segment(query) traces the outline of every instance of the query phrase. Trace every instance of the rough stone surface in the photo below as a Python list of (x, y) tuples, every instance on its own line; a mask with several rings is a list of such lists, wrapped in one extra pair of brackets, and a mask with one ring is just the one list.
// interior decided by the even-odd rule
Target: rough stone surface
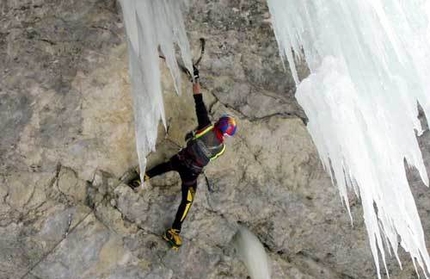
[[(179, 175), (171, 173), (152, 179), (148, 191), (134, 191), (117, 180), (125, 171), (137, 163), (124, 28), (118, 4), (112, 0), (67, 1), (0, 1), (0, 200), (0, 278), (107, 278), (111, 279), (158, 278), (248, 278), (248, 272), (231, 244), (239, 222), (247, 226), (263, 242), (272, 263), (272, 278), (376, 278), (375, 269), (370, 252), (359, 200), (351, 194), (353, 226), (335, 188), (321, 165), (315, 148), (305, 126), (306, 117), (294, 98), (294, 83), (279, 57), (265, 0), (238, 1), (192, 1), (186, 22), (192, 47), (196, 52), (198, 37), (207, 38), (206, 53), (200, 65), (205, 101), (214, 119), (227, 111), (239, 120), (238, 136), (229, 139), (227, 153), (210, 165), (199, 179), (196, 199), (183, 227), (184, 244), (179, 252), (171, 251), (159, 236), (173, 220), (180, 198)], [(185, 83), (182, 97), (176, 95), (166, 67), (162, 62), (164, 97), (167, 115), (167, 133), (160, 124), (157, 152), (149, 156), (149, 167), (168, 159), (183, 145), (185, 132), (196, 126), (190, 85)], [(407, 169), (427, 238), (430, 231), (430, 195), (414, 169)], [(391, 278), (416, 278), (413, 266), (406, 253), (402, 252), (403, 270), (399, 269), (394, 258), (388, 261)], [(427, 169), (430, 170), (430, 134), (428, 130), (419, 139)], [(302, 78), (308, 73), (303, 65), (299, 71)]]

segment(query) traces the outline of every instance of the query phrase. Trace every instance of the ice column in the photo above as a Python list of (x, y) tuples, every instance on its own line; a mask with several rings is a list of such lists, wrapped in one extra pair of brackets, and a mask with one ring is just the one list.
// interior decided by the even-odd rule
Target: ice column
[(259, 239), (250, 231), (244, 225), (239, 225), (238, 230), (233, 239), (233, 243), (241, 259), (246, 266), (250, 274), (251, 278), (256, 279), (271, 279), (271, 268), (269, 259), (263, 246)]
[(128, 43), (129, 57), (129, 70), (132, 83), (132, 88), (134, 103), (134, 111), (136, 131), (136, 142), (140, 168), (143, 175), (146, 164), (146, 155), (155, 149), (158, 125), (161, 117), (165, 126), (165, 120), (160, 78), (161, 78), (159, 64), (162, 59), (158, 56), (162, 55), (169, 68), (174, 81), (176, 90), (179, 95), (181, 86), (180, 71), (176, 62), (175, 49), (175, 44), (179, 46), (185, 66), (190, 70), (192, 68), (190, 51), (182, 16), (182, 12), (186, 5), (187, 0), (120, 0), (125, 24)]
[[(429, 274), (430, 260), (424, 240), (423, 230), (405, 173), (404, 164), (405, 158), (408, 165), (417, 168), (424, 183), (428, 186), (428, 177), (415, 135), (424, 132), (418, 119), (417, 101), (422, 106), (429, 121), (430, 113), (430, 58), (429, 1), (419, 0), (353, 0), (347, 1), (325, 0), (268, 0), (275, 33), (282, 57), (287, 59), (297, 86), (296, 97), (309, 118), (308, 128), (324, 165), (338, 186), (342, 198), (349, 210), (347, 192), (353, 190), (361, 199), (372, 253), (380, 276), (380, 258), (385, 265), (385, 252), (392, 250), (397, 258), (398, 243), (410, 254), (415, 265), (419, 264), (425, 274)], [(305, 59), (311, 73), (309, 77), (300, 82), (296, 71), (295, 60)]]

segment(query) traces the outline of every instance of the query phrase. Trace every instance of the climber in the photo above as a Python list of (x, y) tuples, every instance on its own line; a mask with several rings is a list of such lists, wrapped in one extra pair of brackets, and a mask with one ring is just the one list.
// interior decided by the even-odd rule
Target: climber
[[(198, 122), (198, 126), (196, 130), (186, 135), (187, 145), (182, 149), (168, 161), (154, 167), (147, 171), (144, 176), (144, 182), (155, 176), (171, 171), (177, 171), (180, 176), (182, 184), (182, 200), (177, 211), (176, 216), (171, 228), (167, 229), (163, 237), (174, 249), (178, 249), (181, 245), (182, 241), (180, 236), (181, 226), (193, 202), (197, 186), (197, 178), (207, 164), (224, 153), (225, 149), (224, 141), (225, 137), (233, 136), (236, 131), (236, 122), (234, 118), (228, 115), (224, 115), (217, 120), (214, 125), (210, 121), (206, 107), (204, 103), (199, 82), (199, 72), (195, 66), (192, 80), (193, 84), (193, 94)], [(135, 188), (140, 187), (140, 175), (129, 183), (130, 187)]]

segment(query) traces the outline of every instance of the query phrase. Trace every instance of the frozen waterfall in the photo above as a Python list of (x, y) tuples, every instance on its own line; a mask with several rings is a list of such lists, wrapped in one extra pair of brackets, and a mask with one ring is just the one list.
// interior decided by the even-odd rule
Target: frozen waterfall
[[(312, 1), (308, 0), (268, 0), (276, 37), (280, 48), (281, 56), (287, 58), (297, 85), (296, 97), (309, 118), (308, 129), (318, 149), (322, 162), (338, 186), (342, 198), (349, 210), (347, 192), (353, 190), (361, 199), (372, 253), (380, 276), (380, 258), (385, 264), (385, 251), (391, 248), (400, 263), (397, 253), (399, 243), (411, 255), (414, 265), (418, 263), (427, 277), (430, 272), (430, 259), (425, 245), (423, 231), (414, 200), (405, 174), (404, 161), (417, 168), (424, 183), (428, 186), (428, 178), (416, 137), (424, 132), (418, 119), (417, 101), (422, 107), (429, 121), (430, 114), (430, 34), (429, 29), (430, 1), (418, 0), (403, 1), (391, 0)], [(295, 59), (305, 59), (312, 75), (300, 82), (295, 68)]]
[[(397, 258), (398, 243), (410, 253), (414, 262), (419, 264), (426, 275), (430, 273), (430, 260), (424, 241), (424, 236), (414, 200), (407, 181), (404, 166), (405, 158), (409, 166), (417, 168), (424, 182), (428, 185), (428, 178), (416, 137), (423, 132), (418, 118), (417, 101), (430, 119), (430, 92), (425, 88), (430, 88), (430, 34), (429, 30), (430, 2), (423, 0), (354, 0), (348, 1), (268, 0), (274, 28), (282, 56), (287, 59), (298, 87), (296, 96), (309, 118), (308, 128), (319, 151), (322, 162), (338, 186), (343, 201), (349, 207), (347, 193), (352, 190), (361, 198), (372, 252), (379, 272), (380, 258), (385, 265), (385, 251), (392, 249)], [(137, 148), (141, 171), (146, 167), (146, 156), (155, 146), (158, 122), (161, 118), (165, 124), (160, 78), (159, 53), (163, 53), (179, 94), (180, 88), (180, 71), (176, 62), (175, 45), (179, 46), (185, 66), (191, 70), (191, 57), (181, 12), (186, 6), (186, 0), (120, 0), (125, 22), (129, 48), (129, 60), (134, 100)], [(299, 82), (294, 59), (305, 59), (312, 74), (305, 81)]]
[(159, 66), (160, 60), (159, 55), (162, 53), (174, 80), (176, 91), (180, 94), (181, 83), (180, 70), (176, 61), (175, 50), (175, 45), (179, 46), (184, 64), (188, 69), (192, 70), (191, 56), (187, 37), (182, 17), (182, 11), (186, 6), (187, 0), (120, 0), (127, 34), (129, 55), (129, 70), (132, 83), (136, 132), (136, 143), (140, 169), (144, 173), (146, 162), (146, 157), (149, 152), (154, 150), (157, 136), (157, 128), (161, 118), (166, 126), (160, 79), (161, 75)]

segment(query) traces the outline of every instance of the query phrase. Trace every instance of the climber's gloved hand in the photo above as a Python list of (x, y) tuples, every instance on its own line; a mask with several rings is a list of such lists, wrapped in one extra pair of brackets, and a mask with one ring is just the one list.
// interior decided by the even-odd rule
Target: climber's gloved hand
[(199, 71), (195, 65), (193, 65), (193, 74), (191, 80), (191, 82), (196, 83), (200, 82), (199, 81)]
[(195, 137), (195, 132), (193, 131), (188, 132), (185, 136), (185, 141), (187, 142), (191, 139)]

